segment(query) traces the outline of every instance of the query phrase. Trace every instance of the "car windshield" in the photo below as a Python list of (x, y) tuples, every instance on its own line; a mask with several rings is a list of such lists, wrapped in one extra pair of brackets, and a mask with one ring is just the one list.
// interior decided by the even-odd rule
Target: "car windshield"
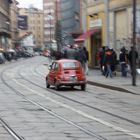
[(63, 63), (62, 64), (62, 68), (65, 69), (71, 68), (75, 69), (78, 68), (78, 63), (74, 62), (65, 62)]

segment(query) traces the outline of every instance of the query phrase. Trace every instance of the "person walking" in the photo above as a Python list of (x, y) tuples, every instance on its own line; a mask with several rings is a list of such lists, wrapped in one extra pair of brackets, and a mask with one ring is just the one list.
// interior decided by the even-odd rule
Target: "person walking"
[(86, 55), (84, 51), (82, 46), (78, 46), (80, 47), (76, 47), (75, 49), (77, 53), (76, 54), (76, 60), (78, 60), (80, 62), (82, 66), (84, 71), (85, 71), (85, 65), (86, 59), (87, 61)]
[(112, 60), (112, 51), (108, 48), (105, 53), (105, 60), (106, 70), (106, 74), (105, 72), (106, 79), (109, 75), (112, 79), (112, 72), (111, 68)]
[(76, 57), (76, 52), (75, 48), (71, 45), (65, 50), (65, 57), (68, 59), (74, 59), (75, 61)]
[(116, 75), (116, 69), (117, 59), (117, 55), (113, 48), (111, 49), (110, 49), (112, 53), (112, 59), (111, 68), (113, 75), (117, 76)]
[(85, 46), (83, 48), (86, 58), (85, 61), (85, 74), (88, 75), (88, 70), (89, 72), (88, 67), (89, 55), (89, 54)]
[(105, 46), (104, 46), (100, 49), (99, 54), (99, 58), (100, 68), (102, 75), (105, 75), (106, 71), (105, 73), (106, 69), (105, 62)]
[(134, 47), (134, 63), (133, 60), (133, 55), (132, 57), (133, 53), (133, 47), (131, 47), (131, 50), (129, 52), (128, 57), (131, 71), (131, 76), (132, 74), (132, 70), (134, 66), (134, 64), (135, 66), (138, 58), (138, 53)]
[(126, 69), (128, 61), (128, 56), (126, 52), (127, 52), (125, 48), (126, 47), (122, 47), (119, 55), (119, 59), (120, 63), (122, 76), (125, 77), (127, 76), (127, 70)]

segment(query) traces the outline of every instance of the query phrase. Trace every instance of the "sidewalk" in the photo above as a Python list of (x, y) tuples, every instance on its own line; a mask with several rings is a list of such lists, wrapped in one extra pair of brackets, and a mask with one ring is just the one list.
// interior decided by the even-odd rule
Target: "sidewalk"
[(132, 78), (130, 74), (129, 73), (127, 77), (121, 77), (121, 73), (119, 72), (117, 72), (117, 75), (112, 78), (108, 77), (107, 79), (105, 76), (101, 75), (101, 74), (100, 70), (96, 69), (90, 69), (89, 71), (89, 75), (87, 75), (87, 80), (88, 84), (89, 84), (102, 87), (120, 91), (134, 94), (139, 95), (140, 95), (140, 75), (137, 75), (136, 82), (136, 86), (132, 86)]

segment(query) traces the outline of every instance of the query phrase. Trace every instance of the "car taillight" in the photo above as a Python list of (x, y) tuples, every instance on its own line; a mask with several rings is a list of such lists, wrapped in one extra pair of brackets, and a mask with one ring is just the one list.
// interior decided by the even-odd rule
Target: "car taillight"
[(86, 79), (85, 75), (84, 77), (83, 75), (81, 78), (82, 81), (85, 81)]
[(64, 71), (64, 74), (69, 74), (69, 71)]
[(81, 72), (77, 70), (76, 73), (76, 74), (80, 74)]

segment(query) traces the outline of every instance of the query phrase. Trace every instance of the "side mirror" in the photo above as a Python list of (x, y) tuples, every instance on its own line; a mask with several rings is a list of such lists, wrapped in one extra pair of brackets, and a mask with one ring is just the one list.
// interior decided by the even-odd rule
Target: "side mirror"
[(53, 65), (48, 65), (48, 69), (51, 70), (52, 66)]

